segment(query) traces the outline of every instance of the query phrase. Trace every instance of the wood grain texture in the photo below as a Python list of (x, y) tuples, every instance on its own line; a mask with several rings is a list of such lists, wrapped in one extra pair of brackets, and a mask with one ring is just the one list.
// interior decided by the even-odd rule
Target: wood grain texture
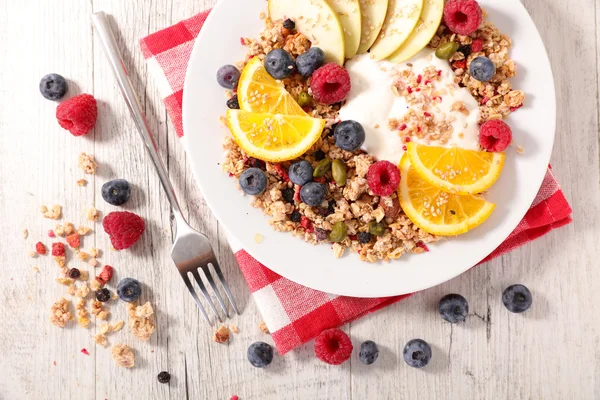
[[(247, 345), (258, 340), (271, 341), (255, 327), (261, 320), (219, 225), (198, 192), (182, 146), (175, 134), (138, 47), (138, 39), (211, 6), (215, 0), (184, 1), (170, 0), (68, 0), (53, 2), (0, 0), (0, 40), (4, 57), (0, 57), (0, 180), (2, 279), (0, 283), (0, 313), (5, 321), (0, 332), (0, 399), (124, 399), (151, 398), (228, 399), (235, 393), (242, 399), (566, 399), (600, 399), (600, 314), (595, 308), (600, 302), (600, 247), (596, 243), (600, 235), (599, 94), (599, 12), (596, 0), (523, 0), (546, 44), (554, 73), (558, 105), (557, 132), (552, 164), (574, 209), (574, 223), (509, 254), (470, 271), (453, 280), (344, 327), (357, 348), (363, 340), (374, 339), (381, 347), (380, 361), (368, 368), (360, 363), (356, 351), (350, 362), (340, 367), (327, 366), (315, 359), (311, 343), (276, 359), (268, 370), (253, 369), (246, 360)], [(134, 276), (144, 283), (143, 301), (150, 300), (157, 310), (157, 331), (147, 344), (136, 340), (126, 329), (109, 337), (109, 343), (124, 342), (135, 348), (138, 366), (130, 371), (116, 367), (108, 349), (95, 345), (91, 337), (99, 327), (58, 329), (47, 322), (50, 305), (66, 291), (53, 281), (58, 271), (49, 257), (29, 258), (27, 254), (38, 240), (51, 243), (45, 234), (55, 223), (40, 217), (39, 205), (62, 204), (66, 221), (87, 225), (83, 211), (94, 204), (105, 214), (114, 210), (100, 198), (101, 183), (120, 176), (135, 184), (133, 199), (125, 206), (148, 220), (148, 232), (132, 252), (111, 252), (105, 234), (84, 237), (84, 248), (95, 246), (106, 250), (100, 260), (115, 267), (117, 277)], [(168, 254), (173, 232), (169, 206), (122, 99), (89, 20), (90, 13), (101, 9), (109, 13), (129, 70), (179, 197), (192, 225), (208, 234), (244, 313), (230, 321), (241, 329), (229, 345), (218, 345), (181, 282)], [(54, 123), (55, 104), (45, 100), (36, 92), (39, 79), (48, 72), (58, 72), (71, 79), (71, 94), (93, 93), (100, 103), (99, 119), (94, 132), (84, 138), (73, 138)], [(472, 315), (463, 326), (443, 324), (435, 311), (439, 297), (453, 291), (468, 297)], [(507, 285), (521, 281), (534, 291), (535, 306), (525, 315), (512, 315), (503, 308), (499, 296)], [(401, 359), (404, 342), (418, 336), (433, 344), (434, 362), (424, 371), (408, 368)], [(74, 183), (84, 175), (77, 167), (77, 155), (83, 151), (95, 155), (101, 168), (83, 189)], [(126, 318), (125, 306), (119, 302), (111, 306), (111, 322)], [(160, 370), (169, 370), (174, 378), (169, 385), (160, 385), (155, 377)], [(21, 238), (26, 227), (30, 237)], [(89, 357), (79, 351), (88, 348)]]

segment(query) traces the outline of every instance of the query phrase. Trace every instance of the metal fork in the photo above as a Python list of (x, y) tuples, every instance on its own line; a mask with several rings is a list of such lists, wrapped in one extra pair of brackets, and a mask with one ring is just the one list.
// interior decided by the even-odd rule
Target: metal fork
[(92, 15), (92, 20), (125, 100), (152, 161), (155, 167), (172, 209), (176, 223), (176, 235), (171, 252), (171, 256), (185, 284), (205, 319), (212, 325), (211, 320), (207, 314), (193, 286), (189, 276), (191, 274), (199, 287), (206, 301), (216, 316), (218, 320), (222, 322), (222, 318), (216, 308), (200, 276), (199, 269), (203, 272), (225, 316), (230, 317), (227, 307), (220, 294), (209, 267), (212, 265), (236, 314), (240, 313), (220, 268), (217, 260), (207, 237), (191, 228), (184, 218), (167, 173), (158, 152), (157, 146), (149, 129), (147, 122), (120, 55), (116, 41), (105, 13), (101, 11)]

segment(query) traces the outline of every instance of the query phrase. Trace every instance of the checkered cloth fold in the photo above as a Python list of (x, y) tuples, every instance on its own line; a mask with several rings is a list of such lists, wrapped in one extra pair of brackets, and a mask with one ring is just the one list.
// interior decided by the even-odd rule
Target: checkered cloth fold
[[(357, 298), (332, 295), (308, 288), (288, 280), (265, 267), (243, 250), (238, 250), (235, 255), (245, 278), (279, 352), (283, 354), (312, 339), (325, 329), (339, 326), (405, 298), (410, 295), (381, 298)], [(178, 135), (183, 137), (182, 116), (182, 95), (186, 69), (195, 40), (210, 10), (143, 38), (140, 43), (150, 73), (153, 77), (164, 100), (167, 111)], [(552, 172), (549, 168), (540, 190), (530, 209), (517, 227), (506, 240), (482, 262), (492, 259), (570, 222), (571, 209)]]

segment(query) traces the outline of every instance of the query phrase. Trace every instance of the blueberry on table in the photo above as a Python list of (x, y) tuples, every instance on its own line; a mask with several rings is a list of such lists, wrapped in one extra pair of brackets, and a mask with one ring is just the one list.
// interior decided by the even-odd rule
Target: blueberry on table
[(240, 77), (240, 72), (235, 66), (231, 65), (223, 65), (217, 72), (217, 83), (224, 88), (228, 89), (232, 89), (236, 88)]
[(171, 377), (170, 373), (166, 371), (163, 371), (159, 373), (157, 377), (158, 382), (165, 384), (170, 382)]
[(374, 363), (377, 359), (379, 355), (379, 350), (376, 343), (370, 340), (369, 340), (362, 343), (360, 348), (359, 358), (362, 363), (366, 365), (370, 365)]
[(410, 366), (416, 368), (422, 368), (426, 366), (431, 359), (432, 355), (432, 351), (430, 345), (422, 339), (413, 339), (408, 342), (405, 346), (403, 350), (403, 356), (406, 363)]
[(265, 58), (264, 64), (267, 71), (273, 78), (278, 79), (284, 79), (290, 75), (295, 69), (296, 65), (293, 59), (290, 54), (286, 51), (282, 49), (274, 49), (267, 54)]
[(471, 76), (475, 79), (482, 82), (486, 82), (490, 80), (494, 76), (496, 72), (496, 68), (493, 62), (489, 58), (481, 56), (472, 60), (469, 68)]
[(53, 73), (47, 75), (42, 78), (39, 84), (39, 90), (43, 97), (49, 100), (57, 100), (61, 99), (65, 95), (68, 90), (68, 86), (67, 82), (65, 78), (58, 74)]
[(442, 297), (440, 301), (438, 306), (438, 310), (442, 318), (447, 321), (451, 323), (465, 322), (469, 309), (467, 300), (462, 296), (458, 294), (449, 294)]
[(323, 184), (316, 182), (310, 182), (301, 187), (300, 193), (300, 197), (302, 201), (306, 204), (310, 206), (317, 206), (321, 204), (327, 194), (327, 187)]
[(298, 56), (296, 60), (296, 66), (299, 73), (305, 78), (311, 76), (316, 69), (320, 68), (324, 64), (325, 60), (325, 56), (323, 50), (317, 47), (311, 47), (308, 51)]
[(105, 183), (101, 189), (101, 193), (104, 200), (108, 203), (112, 205), (119, 206), (125, 204), (129, 200), (131, 193), (131, 187), (128, 181), (121, 179), (116, 179)]
[(337, 124), (334, 131), (335, 145), (343, 150), (350, 151), (354, 151), (361, 147), (365, 140), (365, 131), (361, 124), (355, 121), (347, 120), (348, 121), (343, 121)]
[(96, 299), (101, 302), (107, 302), (111, 297), (110, 292), (107, 288), (103, 288), (96, 292)]
[(247, 355), (249, 362), (255, 367), (260, 368), (264, 368), (272, 362), (273, 358), (273, 351), (272, 347), (268, 344), (264, 342), (256, 342), (248, 347)]
[(532, 304), (532, 295), (530, 291), (526, 286), (520, 284), (512, 285), (505, 289), (502, 295), (502, 301), (505, 306), (510, 312), (517, 313), (521, 313), (529, 309)]
[(117, 287), (117, 294), (122, 301), (129, 302), (134, 302), (140, 297), (142, 289), (139, 281), (135, 279), (131, 278), (123, 278), (119, 283)]
[(302, 186), (311, 181), (313, 177), (313, 169), (310, 163), (306, 160), (302, 160), (294, 163), (291, 165), (288, 172), (290, 180), (295, 184)]
[(251, 195), (258, 195), (264, 192), (267, 186), (267, 178), (265, 172), (258, 168), (249, 168), (240, 175), (239, 182), (240, 186), (245, 193)]

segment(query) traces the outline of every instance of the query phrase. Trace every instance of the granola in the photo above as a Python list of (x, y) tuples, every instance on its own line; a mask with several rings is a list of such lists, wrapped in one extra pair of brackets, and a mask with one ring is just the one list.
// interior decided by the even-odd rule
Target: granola
[(129, 326), (132, 333), (139, 339), (143, 341), (148, 341), (155, 330), (154, 311), (150, 303), (146, 302), (143, 306), (137, 306), (133, 303), (128, 304), (129, 322)]
[(215, 331), (215, 332), (213, 336), (213, 341), (217, 342), (218, 343), (225, 343), (229, 341), (229, 337), (230, 335), (229, 330), (226, 326), (222, 325)]
[[(328, 234), (336, 222), (344, 222), (347, 227), (347, 238), (330, 246), (335, 257), (342, 257), (348, 250), (358, 254), (360, 259), (370, 263), (396, 259), (407, 253), (418, 254), (426, 251), (426, 244), (435, 242), (441, 239), (419, 228), (408, 218), (400, 207), (397, 194), (380, 198), (370, 190), (366, 177), (368, 169), (375, 161), (374, 157), (360, 150), (349, 152), (336, 147), (333, 135), (333, 125), (339, 121), (340, 104), (328, 105), (318, 103), (304, 108), (308, 115), (328, 121), (321, 137), (301, 158), (314, 165), (324, 157), (343, 160), (347, 168), (347, 179), (344, 187), (329, 183), (328, 201), (317, 207), (308, 206), (297, 199), (300, 187), (290, 182), (285, 173), (294, 160), (277, 163), (266, 162), (267, 187), (263, 193), (253, 198), (251, 205), (262, 210), (270, 219), (269, 223), (275, 231), (288, 232), (312, 244), (329, 243)], [(513, 89), (509, 78), (516, 76), (516, 65), (509, 55), (511, 40), (497, 29), (492, 22), (485, 20), (471, 37), (455, 35), (442, 24), (428, 46), (434, 49), (452, 40), (461, 45), (470, 45), (475, 38), (483, 40), (483, 49), (466, 55), (458, 50), (449, 60), (456, 84), (467, 89), (479, 104), (479, 123), (496, 118), (503, 118), (523, 105), (525, 96), (522, 91)], [(407, 143), (413, 139), (447, 144), (457, 117), (471, 115), (470, 109), (461, 101), (454, 102), (449, 113), (440, 118), (433, 118), (432, 114), (443, 94), (432, 90), (432, 83), (440, 79), (440, 71), (429, 65), (419, 75), (410, 69), (403, 70), (395, 78), (390, 90), (413, 107), (400, 118), (393, 118), (388, 121), (389, 128), (398, 131), (402, 141)], [(264, 30), (257, 39), (244, 38), (243, 43), (247, 48), (246, 57), (236, 65), (241, 69), (253, 58), (263, 59), (271, 49), (283, 48), (294, 58), (310, 48), (310, 41), (300, 33), (283, 28), (282, 21), (272, 21), (266, 17)], [(222, 141), (226, 153), (222, 169), (237, 180), (253, 159), (229, 136)], [(483, 54), (493, 61), (496, 67), (496, 75), (488, 82), (480, 82), (471, 77), (468, 70), (471, 60)], [(295, 73), (281, 82), (296, 101), (301, 92), (311, 93), (309, 82)], [(375, 237), (367, 243), (361, 243), (358, 238), (359, 233), (368, 232), (371, 220), (386, 224), (384, 234)], [(321, 180), (326, 183), (332, 181), (331, 173), (327, 173)], [(284, 197), (284, 191), (295, 193), (294, 200)], [(257, 234), (254, 239), (258, 244), (263, 238)], [(432, 101), (423, 101), (425, 94)], [(455, 90), (449, 86), (445, 90)]]
[(135, 363), (135, 356), (132, 349), (128, 346), (124, 344), (118, 343), (112, 347), (111, 352), (113, 358), (117, 365), (121, 367), (130, 368), (134, 367)]
[(51, 313), (49, 318), (50, 322), (56, 326), (63, 328), (66, 324), (68, 322), (73, 319), (73, 315), (68, 311), (69, 306), (69, 302), (65, 298), (61, 298), (51, 306)]
[(97, 167), (94, 157), (85, 153), (81, 153), (79, 156), (78, 161), (78, 167), (85, 173), (90, 175), (94, 175), (96, 173)]

